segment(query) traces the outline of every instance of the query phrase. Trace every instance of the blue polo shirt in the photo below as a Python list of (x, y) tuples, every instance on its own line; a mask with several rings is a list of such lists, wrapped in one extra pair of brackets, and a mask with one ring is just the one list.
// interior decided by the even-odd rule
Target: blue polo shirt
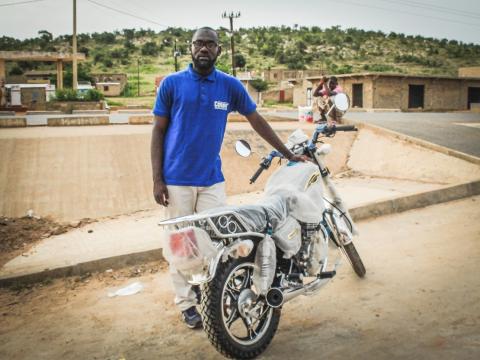
[(155, 115), (169, 118), (169, 125), (164, 139), (163, 152), (163, 175), (166, 185), (198, 186), (202, 187), (213, 185), (225, 180), (221, 170), (220, 152), (226, 126), (228, 112), (237, 111), (244, 116), (256, 111), (256, 105), (251, 98), (242, 83), (237, 79), (216, 69), (206, 77), (202, 76), (195, 72), (190, 64), (187, 69), (167, 76), (162, 82), (158, 90), (156, 101), (153, 111)]

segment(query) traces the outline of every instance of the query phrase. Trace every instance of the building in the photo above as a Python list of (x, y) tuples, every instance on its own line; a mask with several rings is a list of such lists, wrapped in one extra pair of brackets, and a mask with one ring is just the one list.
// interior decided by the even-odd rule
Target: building
[[(366, 109), (392, 109), (404, 111), (434, 111), (465, 110), (470, 109), (473, 103), (480, 103), (480, 77), (459, 77), (381, 73), (337, 74), (339, 84), (351, 100), (351, 107)], [(293, 103), (297, 106), (304, 106), (311, 103), (313, 92), (322, 76), (306, 77), (294, 90)]]
[(95, 84), (95, 88), (106, 96), (111, 96), (115, 97), (116, 96), (120, 96), (122, 91), (122, 87), (120, 82), (98, 82)]
[(123, 73), (92, 73), (91, 76), (95, 84), (98, 83), (119, 83), (120, 85), (121, 90), (123, 90), (127, 84), (128, 81), (127, 74)]
[(275, 68), (271, 69), (262, 71), (262, 77), (265, 81), (270, 82), (276, 82), (289, 81), (294, 83), (301, 81), (305, 78), (310, 77), (321, 76), (325, 74), (325, 70), (321, 69), (298, 70), (280, 69)]
[(27, 71), (24, 75), (26, 79), (26, 83), (33, 84), (50, 84), (50, 79), (58, 73), (54, 70), (33, 70), (29, 71)]

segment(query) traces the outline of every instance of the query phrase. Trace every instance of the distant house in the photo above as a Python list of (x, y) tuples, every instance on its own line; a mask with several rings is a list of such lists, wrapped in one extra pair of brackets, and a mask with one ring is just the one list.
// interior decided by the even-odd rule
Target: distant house
[(95, 88), (106, 96), (120, 96), (122, 91), (122, 87), (120, 82), (98, 82), (95, 84)]
[(30, 84), (48, 84), (50, 83), (50, 79), (57, 74), (57, 70), (32, 70), (31, 71), (27, 71), (24, 75), (26, 79), (26, 82)]
[(322, 69), (297, 70), (284, 69), (272, 68), (274, 69), (264, 70), (261, 77), (268, 82), (279, 82), (286, 81), (295, 82), (300, 81), (307, 77), (320, 76), (326, 72)]
[[(339, 84), (350, 98), (352, 107), (364, 109), (394, 109), (404, 111), (434, 111), (465, 110), (470, 109), (472, 103), (480, 103), (480, 77), (458, 77), (423, 75), (414, 75), (382, 73), (337, 74)], [(311, 104), (312, 96), (321, 76), (308, 77), (295, 87), (293, 99), (294, 105), (299, 106)]]
[[(118, 83), (120, 87), (120, 93), (124, 89), (127, 84), (128, 81), (127, 74), (123, 73), (92, 73), (91, 76), (95, 84), (100, 83), (105, 83), (103, 84), (110, 83), (114, 84)], [(98, 91), (103, 91), (98, 87), (97, 87)], [(111, 96), (119, 96), (117, 95), (108, 95)], [(112, 87), (116, 88), (116, 86)]]

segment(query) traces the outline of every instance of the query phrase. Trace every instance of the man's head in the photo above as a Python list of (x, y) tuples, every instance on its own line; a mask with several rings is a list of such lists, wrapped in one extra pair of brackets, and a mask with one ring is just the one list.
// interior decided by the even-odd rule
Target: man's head
[(194, 69), (201, 73), (206, 73), (210, 72), (214, 65), (218, 56), (221, 54), (221, 48), (218, 43), (218, 36), (215, 30), (208, 27), (202, 27), (197, 30), (192, 37), (191, 53)]
[(328, 86), (331, 91), (335, 89), (337, 87), (338, 83), (338, 81), (336, 77), (335, 76), (331, 76), (333, 77), (330, 77), (330, 79), (328, 83)]

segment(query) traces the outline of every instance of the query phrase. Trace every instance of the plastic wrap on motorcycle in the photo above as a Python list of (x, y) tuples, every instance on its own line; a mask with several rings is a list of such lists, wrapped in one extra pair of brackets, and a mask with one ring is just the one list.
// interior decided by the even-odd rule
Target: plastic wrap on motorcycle
[(169, 231), (165, 239), (165, 243), (163, 248), (165, 257), (169, 264), (187, 277), (204, 272), (209, 264), (211, 260), (215, 258), (218, 252), (206, 231), (200, 228), (194, 227), (188, 227), (178, 230)]
[(281, 167), (270, 176), (265, 188), (265, 196), (268, 197), (275, 195), (280, 196), (287, 201), (287, 213), (302, 222), (311, 223), (319, 223), (322, 219), (322, 215), (325, 208), (322, 200), (316, 202), (312, 199), (323, 199), (323, 186), (320, 173), (317, 166), (309, 162), (298, 162), (291, 165), (288, 164)]
[(276, 266), (276, 249), (274, 240), (268, 235), (259, 243), (255, 258), (253, 278), (253, 282), (258, 294), (265, 295), (269, 289), (274, 279)]
[(298, 252), (301, 246), (301, 226), (295, 218), (289, 216), (282, 225), (278, 227), (272, 236), (275, 242), (276, 246), (280, 248), (283, 252), (283, 257), (287, 259), (290, 258)]

